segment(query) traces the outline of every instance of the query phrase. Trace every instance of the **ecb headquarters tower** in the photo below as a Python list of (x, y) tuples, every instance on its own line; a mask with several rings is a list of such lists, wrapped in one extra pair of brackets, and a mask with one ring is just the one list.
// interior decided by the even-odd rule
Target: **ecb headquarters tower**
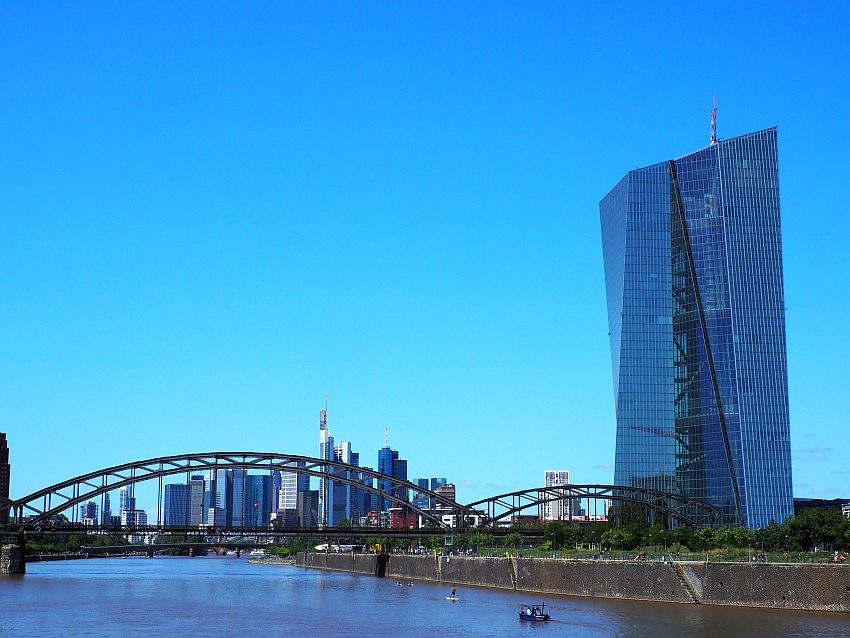
[(670, 492), (718, 506), (723, 512), (721, 523), (759, 528), (793, 514), (776, 128), (721, 141), (683, 157), (630, 171), (600, 203), (600, 208), (617, 426), (614, 483)]

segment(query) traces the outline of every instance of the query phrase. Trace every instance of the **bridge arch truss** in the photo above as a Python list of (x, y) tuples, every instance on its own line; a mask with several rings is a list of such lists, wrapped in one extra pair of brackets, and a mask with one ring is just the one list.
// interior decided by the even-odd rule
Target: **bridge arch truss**
[[(716, 526), (723, 518), (723, 510), (704, 502), (673, 493), (644, 488), (599, 484), (571, 484), (573, 485), (551, 486), (524, 489), (493, 496), (467, 504), (467, 508), (485, 512), (487, 525), (493, 526), (510, 519), (528, 509), (565, 500), (601, 500), (635, 504), (676, 520), (680, 523), (692, 528), (699, 528), (707, 525)], [(572, 520), (580, 520), (580, 517), (573, 515)]]
[[(152, 480), (159, 481), (159, 493), (161, 502), (163, 478), (170, 476), (228, 469), (275, 471), (304, 474), (355, 487), (379, 496), (418, 515), (425, 521), (439, 527), (445, 527), (441, 517), (418, 507), (394, 492), (412, 491), (426, 496), (462, 520), (466, 519), (468, 508), (444, 496), (405, 480), (392, 477), (368, 468), (363, 468), (334, 460), (278, 453), (232, 452), (212, 452), (166, 456), (132, 462), (98, 470), (60, 482), (32, 493), (22, 498), (9, 501), (10, 526), (34, 528), (44, 525), (57, 515), (109, 492), (128, 486)], [(158, 512), (164, 511), (159, 502)]]

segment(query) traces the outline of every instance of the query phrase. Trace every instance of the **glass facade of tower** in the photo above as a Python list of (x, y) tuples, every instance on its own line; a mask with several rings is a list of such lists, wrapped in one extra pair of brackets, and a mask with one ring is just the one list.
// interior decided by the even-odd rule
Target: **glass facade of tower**
[(600, 203), (617, 426), (614, 483), (674, 492), (716, 505), (724, 511), (722, 523), (763, 527), (773, 520), (780, 522), (793, 513), (776, 128), (719, 142), (687, 156), (629, 172)]

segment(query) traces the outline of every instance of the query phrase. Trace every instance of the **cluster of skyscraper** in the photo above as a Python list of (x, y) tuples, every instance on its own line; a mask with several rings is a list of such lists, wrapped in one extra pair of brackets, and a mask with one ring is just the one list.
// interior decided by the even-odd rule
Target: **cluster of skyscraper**
[[(190, 475), (185, 483), (164, 484), (163, 524), (167, 526), (183, 527), (212, 526), (258, 527), (266, 525), (274, 518), (284, 513), (279, 510), (281, 499), (288, 503), (289, 494), (298, 491), (290, 485), (290, 473), (276, 471), (269, 474), (250, 474), (247, 470), (236, 468)], [(101, 522), (105, 525), (142, 526), (147, 524), (147, 512), (143, 509), (137, 509), (133, 485), (119, 488), (119, 509), (116, 515), (112, 514), (109, 493), (104, 495)], [(98, 520), (98, 505), (93, 501), (80, 506), (79, 513), (80, 521), (85, 525), (95, 525)], [(292, 503), (291, 508), (295, 510), (298, 503)], [(292, 473), (296, 483), (299, 477)]]
[[(336, 527), (343, 519), (356, 524), (383, 526), (387, 524), (390, 511), (400, 506), (391, 499), (382, 497), (364, 488), (378, 487), (391, 494), (399, 501), (410, 502), (408, 490), (390, 479), (408, 480), (407, 460), (401, 458), (398, 451), (391, 449), (386, 436), (385, 446), (377, 451), (377, 471), (387, 476), (387, 480), (382, 480), (380, 485), (374, 485), (375, 480), (372, 476), (353, 470), (329, 467), (329, 471), (354, 483), (335, 481), (331, 478), (322, 478), (319, 482), (317, 519), (320, 526)], [(320, 413), (320, 435), (319, 458), (338, 462), (372, 471), (372, 467), (360, 466), (360, 455), (352, 450), (351, 444), (346, 441), (335, 442), (327, 423), (327, 405)], [(448, 485), (445, 478), (431, 478), (412, 481), (424, 489), (436, 490), (441, 488), (454, 500), (454, 485), (450, 486), (451, 494), (446, 491)], [(422, 509), (434, 509), (435, 505), (426, 495), (414, 493), (413, 504), (419, 506), (426, 504)]]
[[(407, 480), (407, 461), (387, 445), (377, 453), (377, 471), (387, 476), (385, 481), (354, 469), (327, 466), (329, 476), (318, 479), (318, 489), (311, 489), (310, 475), (297, 470), (306, 466), (303, 461), (292, 461), (292, 472), (275, 470), (265, 473), (252, 473), (245, 469), (231, 468), (189, 475), (184, 482), (164, 485), (163, 525), (171, 527), (263, 527), (275, 520), (288, 527), (338, 526), (344, 520), (356, 525), (384, 526), (390, 524), (391, 511), (400, 509), (401, 503), (411, 502), (407, 489), (398, 485), (394, 479)], [(101, 523), (105, 525), (142, 526), (147, 525), (147, 513), (137, 508), (133, 485), (119, 489), (119, 511), (112, 515), (109, 493), (104, 495)], [(335, 442), (327, 425), (327, 408), (320, 411), (320, 439), (319, 458), (360, 468), (360, 456), (347, 441)], [(423, 489), (441, 492), (454, 501), (454, 487), (442, 477), (414, 481)], [(89, 502), (79, 507), (79, 519), (85, 526), (98, 523), (98, 503)], [(439, 506), (428, 495), (414, 492), (412, 503), (422, 509), (434, 509)], [(376, 487), (391, 493), (396, 500), (382, 497), (369, 490)], [(332, 480), (334, 475), (346, 480)], [(4, 451), (0, 446), (0, 461)]]

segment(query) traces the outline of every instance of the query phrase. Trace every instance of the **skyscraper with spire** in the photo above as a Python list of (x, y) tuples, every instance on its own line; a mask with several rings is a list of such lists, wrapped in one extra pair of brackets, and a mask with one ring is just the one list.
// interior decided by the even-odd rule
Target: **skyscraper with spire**
[[(327, 478), (327, 472), (320, 477), (319, 484), (319, 503), (318, 520), (319, 526), (330, 526), (330, 516), (333, 511), (333, 499), (334, 495), (331, 482)], [(329, 429), (327, 424), (328, 398), (326, 393), (325, 398), (325, 405), (324, 409), (320, 410), (320, 443), (319, 458), (326, 460), (334, 460), (334, 440)]]
[[(388, 477), (398, 479), (407, 480), (407, 461), (401, 458), (398, 451), (390, 448), (388, 441), (388, 429), (385, 429), (385, 447), (378, 450), (378, 471)], [(410, 499), (407, 489), (403, 487), (397, 487), (394, 481), (387, 479), (382, 479), (380, 487), (386, 491), (390, 492), (397, 498), (406, 502)], [(397, 506), (389, 499), (385, 498), (381, 498), (379, 503), (381, 511), (387, 512), (389, 508)]]
[(777, 143), (775, 127), (725, 140), (716, 139), (716, 115), (713, 111), (711, 145), (686, 156), (630, 171), (600, 203), (600, 209), (617, 427), (614, 483), (673, 492), (722, 508), (725, 524), (764, 527), (771, 521), (781, 522), (793, 513)]

